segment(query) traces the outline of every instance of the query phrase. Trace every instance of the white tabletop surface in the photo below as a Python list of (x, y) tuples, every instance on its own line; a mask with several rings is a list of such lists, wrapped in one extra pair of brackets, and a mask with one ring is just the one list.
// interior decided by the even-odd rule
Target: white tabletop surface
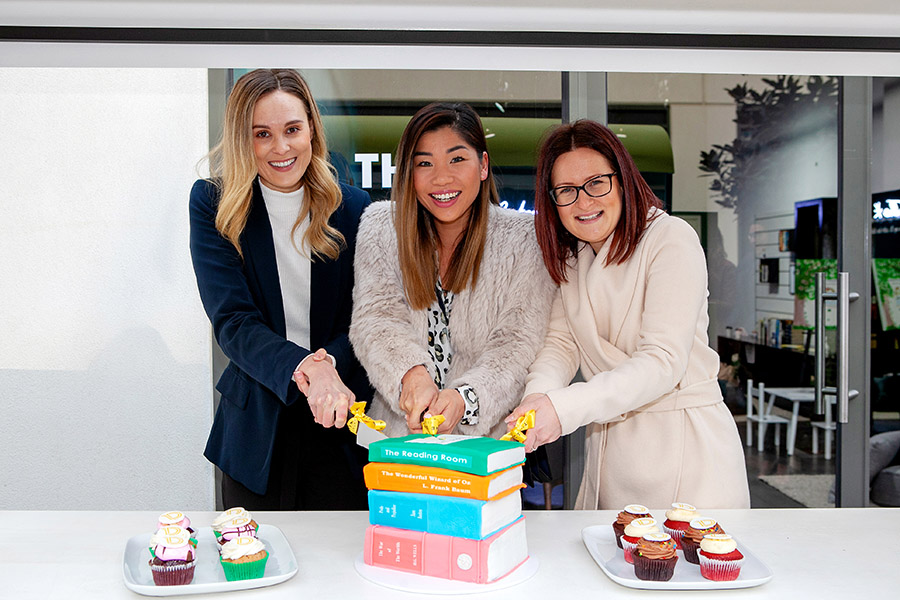
[[(469, 596), (474, 599), (639, 598), (668, 596), (682, 600), (689, 598), (816, 598), (893, 598), (900, 583), (900, 546), (894, 539), (900, 532), (900, 509), (873, 508), (865, 509), (773, 509), (704, 511), (704, 515), (713, 517), (771, 568), (775, 577), (762, 587), (734, 590), (698, 591), (643, 591), (623, 587), (610, 580), (592, 560), (581, 540), (581, 530), (588, 525), (611, 524), (617, 511), (526, 511), (529, 549), (541, 562), (536, 576), (517, 587)], [(123, 584), (123, 552), (128, 538), (153, 529), (159, 513), (173, 507), (162, 507), (159, 512), (0, 511), (4, 525), (0, 540), (0, 598), (104, 598), (140, 598)], [(399, 592), (366, 581), (354, 571), (353, 560), (361, 552), (367, 512), (254, 513), (255, 520), (281, 528), (299, 562), (299, 571), (292, 579), (271, 587), (201, 597), (304, 600), (413, 598), (414, 594)], [(185, 511), (196, 526), (207, 526), (217, 513)]]

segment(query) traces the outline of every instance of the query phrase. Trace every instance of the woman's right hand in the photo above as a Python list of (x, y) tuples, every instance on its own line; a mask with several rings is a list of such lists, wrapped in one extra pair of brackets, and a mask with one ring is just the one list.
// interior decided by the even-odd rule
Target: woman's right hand
[(558, 415), (549, 397), (545, 394), (530, 394), (524, 398), (520, 404), (505, 420), (508, 430), (512, 430), (518, 419), (523, 416), (530, 410), (535, 410), (535, 426), (526, 432), (525, 450), (530, 453), (540, 446), (554, 441), (560, 437), (562, 432), (561, 425)]
[(306, 395), (309, 406), (316, 422), (327, 428), (331, 427), (342, 428), (346, 422), (349, 407), (355, 400), (355, 395), (342, 381), (324, 349), (320, 349), (313, 355), (301, 362), (294, 374), (294, 379), (300, 390)]
[(422, 433), (421, 421), (423, 413), (437, 400), (439, 392), (438, 388), (431, 376), (423, 365), (418, 365), (408, 370), (401, 380), (402, 388), (399, 401), (399, 407), (406, 414), (408, 428), (412, 433)]

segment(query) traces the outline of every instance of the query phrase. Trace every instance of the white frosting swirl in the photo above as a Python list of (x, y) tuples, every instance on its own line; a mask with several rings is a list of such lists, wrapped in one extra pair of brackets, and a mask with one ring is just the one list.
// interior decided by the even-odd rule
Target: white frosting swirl
[(696, 508), (692, 505), (684, 503), (672, 503), (672, 509), (665, 512), (667, 518), (674, 521), (679, 521), (688, 522), (694, 518), (696, 518)]
[(250, 513), (242, 507), (234, 507), (223, 512), (214, 519), (211, 526), (216, 529), (235, 518), (244, 517), (251, 518)]
[(700, 542), (700, 549), (711, 554), (727, 554), (737, 549), (736, 542), (730, 534), (706, 534)]
[(257, 553), (265, 549), (265, 545), (257, 538), (248, 536), (235, 538), (225, 543), (221, 548), (221, 557), (225, 559), (232, 560)]
[(656, 519), (650, 518), (638, 518), (640, 519), (635, 519), (625, 526), (624, 531), (624, 535), (631, 537), (641, 537), (645, 534), (659, 532)]

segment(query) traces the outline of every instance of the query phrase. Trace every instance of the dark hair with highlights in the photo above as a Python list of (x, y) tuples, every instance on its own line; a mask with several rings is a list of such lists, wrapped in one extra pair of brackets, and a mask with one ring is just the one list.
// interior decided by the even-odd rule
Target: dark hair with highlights
[(662, 208), (662, 203), (654, 194), (638, 170), (633, 160), (615, 133), (600, 123), (589, 120), (579, 120), (573, 123), (564, 124), (552, 130), (543, 141), (538, 159), (535, 192), (535, 223), (537, 239), (542, 251), (544, 262), (553, 280), (558, 284), (566, 280), (566, 269), (569, 259), (576, 256), (580, 245), (584, 243), (569, 232), (561, 222), (557, 208), (550, 197), (552, 170), (557, 159), (565, 153), (581, 148), (589, 148), (603, 155), (617, 173), (616, 179), (621, 187), (623, 205), (620, 219), (612, 234), (611, 247), (606, 259), (606, 265), (620, 264), (628, 260), (633, 253), (648, 224), (648, 213), (651, 207)]
[[(396, 153), (396, 169), (392, 191), (394, 222), (398, 243), (399, 259), (405, 294), (410, 305), (417, 310), (425, 309), (434, 301), (438, 270), (436, 256), (438, 241), (433, 217), (418, 201), (413, 179), (415, 149), (423, 135), (429, 132), (448, 127), (476, 152), (480, 161), (488, 149), (481, 120), (472, 107), (464, 103), (432, 103), (419, 110), (411, 119), (404, 130)], [(490, 204), (499, 204), (499, 198), (490, 168), (486, 179), (482, 181), (480, 191), (471, 208), (465, 232), (455, 248), (445, 280), (441, 281), (443, 288), (458, 294), (469, 285), (476, 285), (487, 236), (487, 227)]]

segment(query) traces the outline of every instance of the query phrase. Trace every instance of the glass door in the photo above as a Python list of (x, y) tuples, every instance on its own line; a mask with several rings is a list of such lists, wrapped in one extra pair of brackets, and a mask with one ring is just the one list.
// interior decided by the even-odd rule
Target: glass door
[[(867, 355), (868, 323), (855, 323), (868, 288), (869, 270), (865, 265), (868, 171), (855, 161), (868, 146), (864, 133), (857, 140), (843, 124), (864, 122), (864, 114), (847, 113), (858, 92), (840, 97), (847, 84), (836, 77), (778, 74), (768, 75), (610, 73), (607, 78), (610, 126), (620, 123), (653, 125), (664, 129), (671, 140), (674, 172), (663, 178), (668, 209), (693, 225), (707, 254), (709, 278), (709, 343), (720, 355), (719, 383), (743, 439), (753, 507), (817, 507), (863, 505), (866, 487), (856, 475), (866, 453), (869, 417), (865, 406), (869, 367), (867, 361), (854, 366), (851, 359)], [(849, 286), (860, 297), (838, 323), (836, 301), (826, 301), (817, 336), (815, 280), (822, 271), (828, 293), (836, 293), (837, 272), (849, 272)], [(859, 394), (840, 415), (832, 393), (820, 414), (815, 407), (817, 338), (820, 342), (819, 378), (826, 388), (856, 389)], [(843, 359), (837, 355), (840, 347), (848, 348)], [(846, 333), (838, 337), (838, 325), (846, 326)], [(837, 423), (847, 413), (849, 423)]]

